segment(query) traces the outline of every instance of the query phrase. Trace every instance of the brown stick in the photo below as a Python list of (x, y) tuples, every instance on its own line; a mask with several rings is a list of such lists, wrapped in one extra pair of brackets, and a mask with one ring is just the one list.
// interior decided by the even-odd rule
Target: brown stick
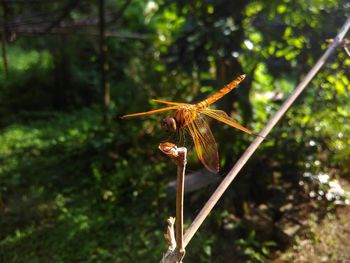
[(257, 137), (251, 144), (224, 179), (209, 199), (186, 232), (184, 238), (184, 246), (186, 247), (189, 242), (205, 219), (228, 187), (245, 164), (253, 154), (264, 139), (262, 138), (267, 136), (272, 129), (291, 106), (305, 88), (325, 63), (328, 58), (342, 41), (350, 26), (350, 16), (343, 26), (331, 45), (308, 73), (302, 81), (296, 88), (276, 113), (270, 120), (260, 134), (262, 137)]
[(4, 71), (4, 75), (6, 79), (8, 76), (8, 66), (7, 49), (6, 47), (7, 43), (7, 31), (8, 33), (7, 26), (7, 8), (6, 4), (4, 0), (2, 0), (3, 17), (4, 23), (2, 32), (1, 37), (1, 44), (2, 56)]
[(101, 85), (103, 93), (103, 108), (104, 106), (103, 118), (104, 122), (107, 122), (108, 109), (110, 104), (110, 86), (108, 81), (107, 76), (109, 69), (109, 65), (107, 59), (107, 53), (108, 51), (106, 39), (105, 12), (105, 0), (99, 0), (99, 36), (100, 52), (101, 74)]
[(6, 39), (5, 32), (3, 32), (1, 38), (1, 44), (2, 56), (4, 71), (4, 75), (6, 79), (8, 76), (8, 63), (7, 54), (6, 43)]
[[(168, 156), (176, 161), (177, 167), (176, 205), (175, 235), (176, 243), (176, 248), (173, 248), (169, 245), (168, 251), (166, 253), (162, 258), (161, 263), (181, 263), (185, 253), (183, 242), (183, 214), (184, 192), (185, 170), (187, 162), (187, 149), (184, 147), (177, 148), (177, 146), (172, 143), (167, 142), (159, 144), (159, 149)], [(171, 235), (167, 234), (168, 243), (172, 243), (169, 240)], [(169, 219), (168, 222), (169, 225)]]
[(348, 48), (347, 47), (347, 46), (342, 47), (344, 48), (344, 50), (349, 57), (350, 57), (350, 52)]
[(175, 220), (176, 228), (176, 238), (177, 250), (178, 248), (180, 254), (184, 254), (183, 237), (183, 214), (184, 192), (185, 170), (186, 166), (187, 158), (187, 149), (184, 147), (180, 147), (182, 148), (178, 148), (177, 169), (177, 179), (176, 202), (176, 222)]

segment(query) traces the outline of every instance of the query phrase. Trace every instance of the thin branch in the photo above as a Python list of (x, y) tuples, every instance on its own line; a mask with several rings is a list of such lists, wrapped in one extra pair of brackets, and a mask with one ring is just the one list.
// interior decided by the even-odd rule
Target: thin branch
[(14, 27), (18, 27), (22, 25), (35, 24), (39, 23), (39, 21), (41, 21), (47, 23), (52, 23), (52, 18), (57, 14), (57, 10), (46, 10), (45, 12), (32, 14), (23, 16), (22, 14), (17, 16), (12, 16), (12, 17), (11, 21), (8, 21), (8, 25), (12, 30), (13, 28)]
[[(10, 4), (30, 4), (28, 5), (33, 4), (52, 4), (53, 0), (49, 1), (45, 0), (4, 0), (5, 3)], [(56, 2), (60, 1), (62, 0), (56, 0)]]
[(8, 75), (8, 61), (7, 56), (6, 41), (6, 37), (4, 31), (1, 35), (1, 43), (2, 59), (3, 61), (4, 75), (6, 79)]
[(4, 71), (4, 75), (6, 79), (8, 76), (8, 66), (7, 47), (6, 49), (7, 41), (7, 36), (8, 32), (7, 27), (7, 18), (8, 14), (7, 5), (4, 0), (2, 0), (3, 17), (4, 21), (3, 28), (1, 35), (1, 48)]
[(60, 23), (65, 17), (69, 15), (70, 11), (79, 4), (80, 0), (71, 0), (63, 9), (62, 13), (46, 28), (44, 30), (44, 34), (48, 33), (49, 32), (55, 27), (60, 24)]
[(165, 233), (164, 236), (166, 239), (168, 243), (168, 251), (169, 251), (173, 252), (176, 248), (175, 232), (174, 228), (175, 222), (175, 218), (173, 217), (169, 217), (167, 220), (167, 225), (168, 223), (166, 235)]
[(177, 183), (176, 206), (176, 241), (177, 247), (180, 253), (180, 254), (184, 254), (183, 237), (183, 212), (184, 194), (184, 190), (185, 172), (187, 156), (187, 149), (184, 147), (182, 147), (177, 149), (178, 154), (177, 163)]
[(264, 140), (263, 137), (266, 137), (291, 106), (305, 88), (325, 63), (326, 61), (340, 43), (349, 29), (350, 25), (350, 16), (343, 26), (331, 45), (308, 73), (302, 81), (296, 88), (276, 113), (270, 120), (260, 134), (262, 137), (258, 137), (254, 140), (224, 179), (201, 210), (185, 234), (184, 239), (184, 246), (186, 247), (189, 242), (205, 219), (228, 187), (235, 178), (238, 173)]
[(118, 22), (123, 15), (127, 8), (131, 2), (131, 0), (126, 0), (124, 3), (117, 12), (107, 23), (109, 25), (113, 24), (114, 23)]
[[(176, 248), (173, 248), (171, 240), (171, 232), (169, 236), (169, 226), (166, 236), (169, 244), (168, 250), (160, 262), (163, 263), (167, 262), (172, 263), (181, 263), (184, 256), (185, 252), (183, 241), (183, 213), (184, 191), (185, 171), (187, 160), (187, 149), (184, 147), (177, 148), (175, 144), (167, 142), (159, 144), (159, 149), (171, 158), (175, 160), (177, 165), (177, 182), (176, 205), (176, 218), (175, 223), (176, 225), (175, 230)], [(170, 237), (170, 242), (168, 241)], [(169, 219), (168, 222), (169, 225)]]
[[(20, 17), (15, 18), (14, 21), (9, 22), (8, 25), (11, 27), (18, 27), (22, 25), (35, 24), (48, 24), (40, 30), (44, 33), (48, 33), (54, 28), (58, 26), (65, 17), (69, 15), (70, 11), (78, 5), (81, 0), (76, 1), (72, 1), (67, 4), (62, 10), (60, 15), (55, 19), (51, 19), (59, 11), (51, 11), (51, 14), (47, 12), (45, 13), (37, 14), (34, 16), (22, 18)], [(117, 12), (114, 11), (112, 14), (105, 14), (106, 25), (108, 26), (119, 21), (122, 17), (127, 8), (130, 4), (132, 0), (126, 0)], [(89, 27), (96, 26), (100, 23), (98, 18), (94, 18), (92, 19), (84, 19), (72, 22), (66, 25), (62, 25), (58, 28), (79, 27)], [(5, 4), (10, 2), (2, 0)]]
[(103, 97), (103, 119), (105, 123), (108, 121), (108, 111), (110, 104), (110, 85), (108, 79), (109, 66), (108, 59), (107, 54), (108, 56), (108, 48), (106, 38), (106, 34), (105, 11), (105, 0), (99, 0), (98, 6), (99, 14), (99, 39), (100, 59), (101, 81), (101, 86)]
[(343, 47), (345, 52), (346, 52), (346, 53), (350, 58), (350, 52), (347, 46), (343, 45), (345, 46)]
[[(148, 35), (130, 32), (106, 31), (105, 32), (106, 37), (112, 37), (124, 39), (146, 40), (150, 38)], [(66, 27), (61, 27), (53, 29), (47, 34), (60, 35), (67, 35), (71, 34), (73, 35), (94, 36), (98, 36), (99, 34), (100, 33), (95, 30), (84, 31), (70, 30), (66, 30)], [(20, 28), (16, 28), (16, 33), (21, 34), (26, 36), (30, 36), (43, 35), (44, 33), (42, 28), (38, 27), (28, 27), (26, 28), (22, 27)], [(0, 34), (4, 31), (1, 27), (0, 29)]]

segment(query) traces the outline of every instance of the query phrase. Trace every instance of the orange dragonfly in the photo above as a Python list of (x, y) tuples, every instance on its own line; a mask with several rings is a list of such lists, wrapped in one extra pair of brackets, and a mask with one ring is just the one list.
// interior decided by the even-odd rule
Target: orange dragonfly
[(219, 157), (216, 142), (212, 133), (207, 123), (202, 116), (208, 116), (226, 124), (249, 134), (257, 135), (255, 133), (237, 123), (224, 112), (220, 110), (210, 109), (209, 106), (224, 96), (233, 89), (238, 86), (240, 82), (244, 80), (245, 75), (240, 75), (230, 83), (208, 98), (196, 104), (180, 103), (154, 99), (152, 101), (168, 105), (167, 107), (144, 112), (125, 115), (120, 118), (130, 118), (144, 116), (163, 112), (173, 110), (175, 111), (172, 117), (168, 117), (162, 120), (161, 123), (162, 129), (168, 131), (179, 131), (183, 129), (187, 130), (190, 134), (193, 140), (197, 154), (199, 159), (207, 169), (213, 172), (219, 172)]

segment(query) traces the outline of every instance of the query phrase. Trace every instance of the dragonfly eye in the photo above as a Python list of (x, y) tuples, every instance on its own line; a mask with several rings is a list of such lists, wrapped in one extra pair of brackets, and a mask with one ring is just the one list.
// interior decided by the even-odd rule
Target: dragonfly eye
[(161, 122), (161, 126), (163, 130), (168, 131), (175, 131), (177, 127), (175, 119), (171, 117), (170, 117), (163, 119)]

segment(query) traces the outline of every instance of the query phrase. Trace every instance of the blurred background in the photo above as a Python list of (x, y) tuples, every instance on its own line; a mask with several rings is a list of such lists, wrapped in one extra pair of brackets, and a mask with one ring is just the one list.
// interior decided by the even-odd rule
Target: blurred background
[[(167, 217), (175, 215), (175, 190), (168, 186), (176, 178), (176, 166), (157, 149), (159, 142), (176, 138), (159, 129), (159, 120), (165, 115), (154, 115), (144, 118), (121, 120), (122, 115), (161, 107), (149, 100), (153, 98), (182, 102), (195, 102), (205, 98), (241, 74), (248, 74), (243, 83), (215, 105), (252, 130), (259, 132), (325, 50), (349, 14), (350, 4), (348, 0), (279, 1), (237, 0), (176, 1), (106, 0), (90, 1), (1, 0), (0, 123), (0, 262), (157, 262), (168, 247), (164, 239)], [(350, 105), (349, 100), (350, 58), (343, 49), (339, 48), (249, 161), (187, 247), (185, 262), (349, 262), (349, 208), (350, 138)], [(227, 172), (255, 137), (213, 121), (210, 125), (217, 141), (222, 169), (218, 175), (207, 175), (197, 157), (190, 138), (185, 141), (190, 151), (187, 174), (201, 173), (205, 179), (185, 195), (185, 222), (187, 227)]]

